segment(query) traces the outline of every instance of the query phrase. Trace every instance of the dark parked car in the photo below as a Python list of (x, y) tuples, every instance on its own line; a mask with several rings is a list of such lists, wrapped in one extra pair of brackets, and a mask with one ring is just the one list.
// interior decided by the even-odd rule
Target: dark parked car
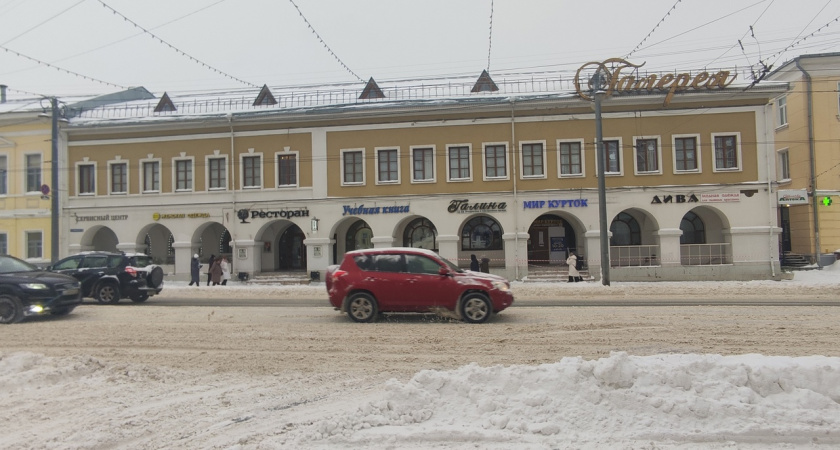
[(73, 311), (75, 307), (82, 302), (80, 283), (72, 277), (41, 270), (31, 264), (11, 256), (0, 255), (0, 324), (6, 324), (20, 322), (24, 317), (47, 314), (58, 315), (66, 315)]
[(163, 269), (157, 265), (153, 264), (150, 256), (143, 254), (131, 254), (95, 251), (82, 253), (65, 258), (48, 267), (48, 270), (72, 276), (81, 282), (82, 297), (91, 297), (102, 303), (116, 303), (122, 298), (129, 298), (134, 302), (144, 302), (151, 296), (160, 293), (163, 287)]
[(357, 322), (369, 322), (375, 320), (379, 313), (391, 312), (436, 313), (455, 316), (469, 323), (482, 323), (488, 321), (492, 314), (502, 311), (513, 303), (513, 297), (508, 280), (497, 275), (463, 270), (432, 251), (414, 248), (381, 248), (351, 251), (346, 253), (341, 264), (328, 267), (325, 282), (331, 304)]

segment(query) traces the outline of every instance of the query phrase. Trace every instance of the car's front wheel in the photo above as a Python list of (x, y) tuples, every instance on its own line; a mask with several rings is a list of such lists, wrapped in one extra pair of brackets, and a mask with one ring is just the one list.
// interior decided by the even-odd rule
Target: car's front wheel
[(460, 306), (460, 315), (465, 322), (472, 323), (482, 323), (487, 322), (492, 314), (492, 306), (488, 298), (482, 294), (472, 293), (465, 297)]
[(367, 293), (356, 293), (349, 298), (347, 306), (347, 313), (351, 320), (358, 322), (371, 322), (378, 316), (378, 306), (374, 297)]
[(107, 283), (102, 283), (96, 287), (94, 294), (94, 298), (100, 303), (105, 304), (113, 304), (117, 303), (120, 299), (120, 295), (119, 288), (115, 283), (109, 283), (105, 282)]
[(20, 322), (24, 316), (23, 307), (21, 301), (15, 296), (7, 294), (0, 295), (0, 323), (5, 324), (10, 324)]

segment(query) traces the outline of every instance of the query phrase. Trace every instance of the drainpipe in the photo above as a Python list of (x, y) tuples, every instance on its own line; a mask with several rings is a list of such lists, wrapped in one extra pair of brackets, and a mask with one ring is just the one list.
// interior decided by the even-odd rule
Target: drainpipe
[(815, 161), (815, 146), (814, 135), (813, 112), (813, 95), (812, 76), (800, 65), (800, 57), (796, 57), (795, 62), (796, 66), (805, 76), (807, 88), (807, 106), (808, 136), (810, 164), (810, 180), (812, 192), (812, 212), (814, 225), (815, 247), (814, 257), (817, 265), (821, 268), (820, 261), (820, 250), (821, 244), (820, 239), (817, 188)]
[[(519, 280), (520, 278), (519, 268), (518, 239), (519, 231), (518, 214), (514, 214), (514, 241), (515, 275), (515, 279)], [(513, 194), (514, 208), (516, 208), (518, 204), (517, 179), (517, 159), (515, 156), (516, 152), (515, 151), (512, 160)], [(515, 97), (510, 97), (511, 111), (511, 130), (512, 148), (516, 150), (517, 146), (515, 136)]]

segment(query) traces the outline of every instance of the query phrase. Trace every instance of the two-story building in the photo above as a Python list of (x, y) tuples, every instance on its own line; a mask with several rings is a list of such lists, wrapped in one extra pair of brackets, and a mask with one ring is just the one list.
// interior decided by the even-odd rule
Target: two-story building
[[(497, 84), (484, 73), (477, 83), (452, 81), (380, 87), (372, 80), (366, 85), (300, 92), (286, 89), (162, 96), (159, 100), (125, 102), (84, 111), (67, 126), (69, 176), (68, 199), (63, 208), (63, 239), (67, 253), (97, 249), (146, 252), (167, 266), (175, 279), (187, 279), (191, 254), (230, 256), (236, 273), (251, 274), (278, 271), (321, 272), (351, 249), (400, 246), (429, 248), (466, 268), (472, 255), (490, 260), (490, 271), (521, 280), (537, 266), (562, 268), (570, 250), (584, 257), (593, 276), (600, 276), (599, 198), (595, 148), (596, 124), (592, 102), (565, 79), (503, 80)], [(785, 91), (786, 85), (733, 83), (731, 73), (702, 71), (694, 74), (628, 75), (614, 71), (609, 94), (601, 103), (611, 279), (615, 280), (739, 280), (779, 277), (776, 177), (772, 99)]]

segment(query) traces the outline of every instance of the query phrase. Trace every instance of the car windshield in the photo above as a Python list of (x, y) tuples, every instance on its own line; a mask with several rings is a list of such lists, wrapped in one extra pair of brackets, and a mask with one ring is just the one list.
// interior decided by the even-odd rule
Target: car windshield
[(143, 268), (153, 264), (152, 258), (147, 255), (135, 255), (130, 257), (130, 264), (134, 267)]
[(0, 273), (6, 273), (27, 272), (40, 270), (38, 268), (24, 261), (9, 257), (0, 257)]
[(438, 258), (444, 262), (452, 271), (461, 273), (465, 271), (459, 267), (445, 258), (441, 257), (443, 256), (438, 255)]

